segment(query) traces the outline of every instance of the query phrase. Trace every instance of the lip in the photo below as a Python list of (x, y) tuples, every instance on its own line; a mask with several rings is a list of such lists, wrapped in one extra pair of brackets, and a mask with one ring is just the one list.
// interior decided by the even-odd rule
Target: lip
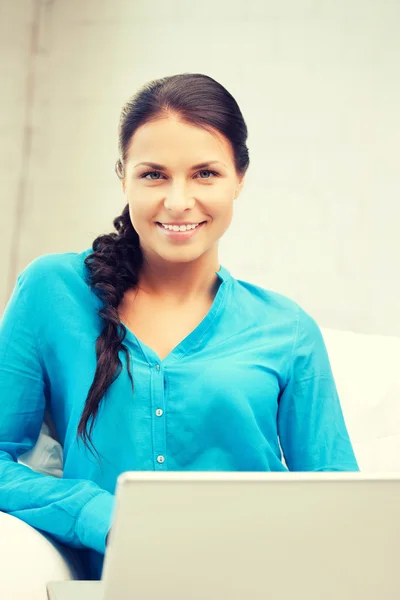
[[(187, 231), (177, 231), (169, 230), (163, 227), (160, 223), (156, 222), (156, 225), (164, 235), (168, 236), (170, 239), (179, 240), (186, 240), (192, 237), (201, 229), (206, 225), (207, 221), (204, 221), (195, 228)], [(181, 223), (182, 226), (185, 223)]]
[(184, 225), (191, 225), (195, 223), (200, 223), (203, 221), (199, 221), (193, 220), (189, 222), (174, 222), (166, 223), (168, 222), (163, 222), (164, 225), (175, 225), (179, 226)]

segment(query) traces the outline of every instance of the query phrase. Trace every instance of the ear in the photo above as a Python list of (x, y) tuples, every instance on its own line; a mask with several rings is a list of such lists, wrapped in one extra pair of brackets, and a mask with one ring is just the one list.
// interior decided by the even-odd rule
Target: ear
[(116, 162), (115, 167), (115, 171), (122, 184), (123, 193), (125, 193), (126, 187), (126, 183), (125, 172), (122, 160), (120, 157)]
[(243, 177), (239, 180), (237, 185), (235, 189), (234, 199), (236, 199), (240, 194), (242, 190), (244, 184), (245, 176), (241, 176)]

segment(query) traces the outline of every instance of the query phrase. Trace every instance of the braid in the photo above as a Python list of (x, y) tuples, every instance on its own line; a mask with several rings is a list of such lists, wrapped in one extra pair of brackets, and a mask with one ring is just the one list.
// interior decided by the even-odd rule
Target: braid
[[(92, 244), (93, 252), (86, 257), (84, 262), (88, 268), (90, 286), (103, 302), (103, 307), (97, 312), (104, 322), (104, 327), (96, 342), (96, 351), (97, 363), (94, 378), (87, 396), (84, 409), (78, 426), (77, 435), (82, 437), (85, 445), (92, 444), (91, 437), (94, 421), (98, 413), (100, 402), (107, 389), (119, 375), (122, 369), (122, 365), (119, 355), (121, 349), (124, 353), (127, 361), (129, 377), (133, 388), (133, 381), (130, 369), (129, 353), (123, 342), (126, 335), (126, 329), (119, 319), (118, 307), (126, 290), (137, 285), (139, 272), (142, 264), (143, 258), (139, 243), (139, 237), (132, 225), (129, 214), (129, 206), (126, 205), (121, 215), (114, 219), (113, 224), (117, 232), (98, 236)], [(86, 428), (91, 418), (89, 433)]]

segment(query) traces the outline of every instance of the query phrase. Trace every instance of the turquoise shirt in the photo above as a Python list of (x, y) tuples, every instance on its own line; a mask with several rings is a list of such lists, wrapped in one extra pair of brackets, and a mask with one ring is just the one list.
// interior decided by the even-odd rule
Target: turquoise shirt
[[(75, 435), (96, 366), (95, 343), (103, 324), (97, 313), (102, 301), (89, 289), (84, 259), (92, 250), (79, 253), (48, 254), (35, 259), (21, 272), (2, 318), (0, 328), (0, 510), (12, 514), (81, 553), (89, 579), (101, 578), (106, 536), (112, 522), (117, 475), (125, 471), (358, 471), (358, 466), (347, 431), (322, 334), (314, 319), (293, 301), (280, 294), (234, 278), (222, 265), (217, 273), (221, 282), (210, 310), (198, 326), (162, 360), (129, 330), (124, 342), (129, 350), (134, 387), (133, 392), (123, 352), (119, 353), (124, 369), (105, 394), (93, 430), (93, 441), (102, 461), (97, 460)], [(34, 446), (41, 430), (45, 408), (52, 416), (64, 454), (63, 478), (37, 472), (16, 460)]]

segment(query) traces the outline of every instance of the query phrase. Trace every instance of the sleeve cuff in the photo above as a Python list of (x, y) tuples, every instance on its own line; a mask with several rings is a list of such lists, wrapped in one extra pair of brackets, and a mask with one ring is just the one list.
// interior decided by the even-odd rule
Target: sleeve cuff
[(77, 537), (84, 546), (93, 549), (102, 554), (105, 554), (106, 544), (106, 537), (111, 527), (114, 514), (115, 504), (115, 496), (106, 491), (102, 491), (85, 505), (80, 514), (77, 521), (76, 528)]

